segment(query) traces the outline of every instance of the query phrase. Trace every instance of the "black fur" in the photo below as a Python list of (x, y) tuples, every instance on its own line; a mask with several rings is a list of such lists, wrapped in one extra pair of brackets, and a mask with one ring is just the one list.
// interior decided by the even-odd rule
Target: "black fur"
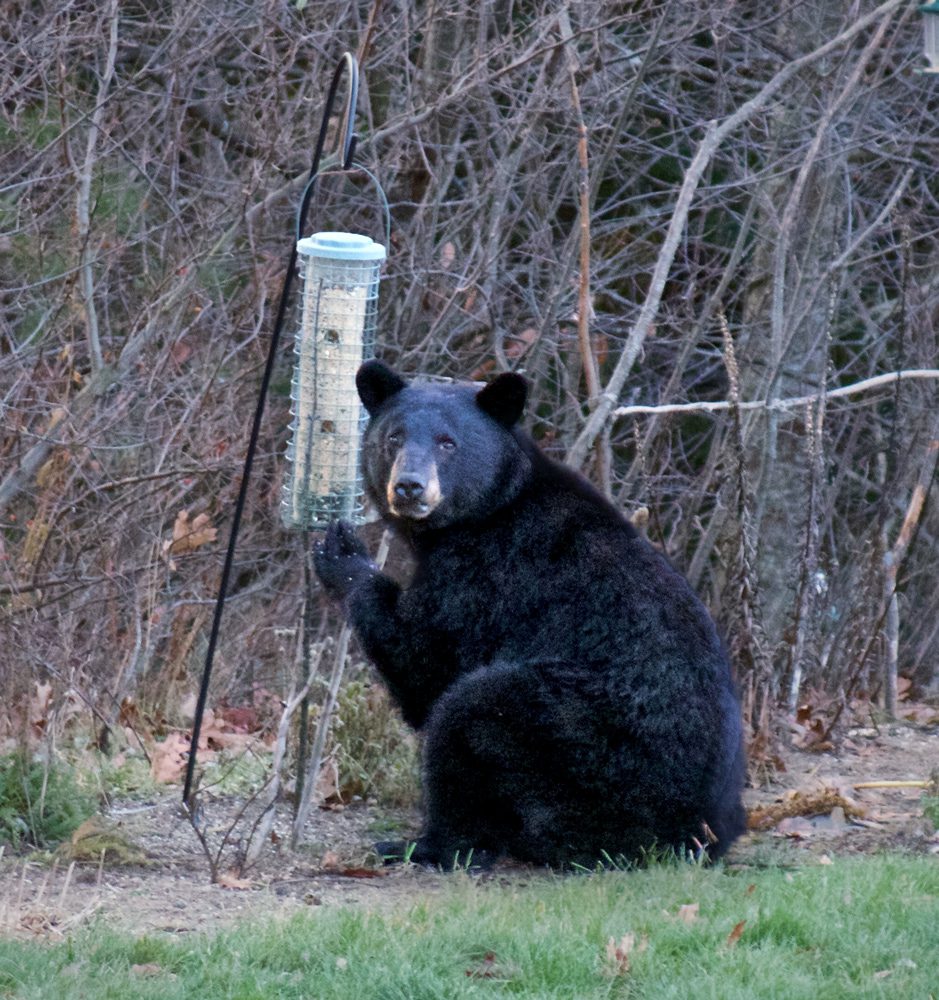
[[(524, 401), (524, 382), (505, 375), (480, 392), (466, 385), (408, 384), (378, 361), (362, 367), (356, 382), (372, 417), (364, 441), (363, 464), (370, 501), (407, 539), (416, 555), (416, 573), (406, 590), (376, 570), (348, 525), (332, 525), (316, 555), (317, 570), (328, 591), (341, 600), (360, 640), (410, 723), (424, 734), (426, 825), (413, 859), (450, 866), (457, 852), (493, 859), (504, 853), (539, 864), (593, 863), (605, 855), (636, 860), (652, 847), (694, 850), (715, 834), (709, 857), (719, 857), (745, 828), (741, 800), (744, 766), (740, 713), (725, 653), (709, 615), (682, 576), (582, 477), (542, 455), (527, 436), (512, 427)], [(389, 505), (388, 475), (403, 448), (398, 467), (431, 470), (439, 482), (439, 501), (427, 515)]]

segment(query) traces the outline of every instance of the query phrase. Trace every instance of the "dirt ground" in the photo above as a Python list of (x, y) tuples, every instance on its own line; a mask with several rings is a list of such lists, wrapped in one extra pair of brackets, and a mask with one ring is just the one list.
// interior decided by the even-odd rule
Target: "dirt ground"
[[(236, 855), (231, 848), (222, 855), (223, 884), (211, 884), (207, 859), (186, 819), (180, 814), (178, 789), (170, 789), (159, 801), (115, 804), (106, 819), (126, 841), (144, 853), (131, 863), (70, 863), (67, 858), (0, 857), (0, 934), (54, 940), (94, 919), (124, 932), (184, 934), (211, 931), (250, 917), (285, 916), (314, 907), (358, 905), (369, 908), (400, 904), (442, 891), (452, 877), (416, 868), (379, 869), (369, 845), (396, 827), (401, 835), (416, 830), (417, 814), (389, 815), (368, 804), (354, 804), (340, 811), (319, 810), (310, 819), (308, 845), (296, 853), (286, 849), (290, 817), (286, 806), (275, 824), (271, 845), (254, 869), (241, 878), (223, 871)], [(790, 749), (781, 754), (784, 766), (765, 787), (747, 790), (747, 808), (778, 806), (783, 812), (819, 792), (840, 803), (815, 816), (790, 816), (742, 839), (727, 856), (728, 865), (757, 865), (782, 856), (788, 863), (828, 863), (844, 856), (888, 849), (934, 854), (939, 865), (939, 839), (923, 816), (921, 788), (855, 789), (858, 782), (926, 779), (939, 768), (939, 724), (927, 725), (861, 726), (848, 730), (836, 748), (819, 754)], [(216, 845), (237, 814), (240, 803), (215, 801), (206, 803), (209, 838)], [(540, 874), (532, 869), (505, 863), (480, 878), (521, 883)]]

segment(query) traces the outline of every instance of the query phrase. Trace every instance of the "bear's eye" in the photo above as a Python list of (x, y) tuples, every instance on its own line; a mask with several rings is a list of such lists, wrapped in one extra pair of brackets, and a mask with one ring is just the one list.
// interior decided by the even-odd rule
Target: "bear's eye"
[(402, 444), (403, 440), (403, 433), (400, 431), (392, 431), (387, 436), (386, 441), (389, 446), (396, 448)]
[(448, 452), (455, 450), (456, 446), (456, 442), (450, 437), (445, 435), (441, 435), (436, 438), (436, 445), (442, 450)]

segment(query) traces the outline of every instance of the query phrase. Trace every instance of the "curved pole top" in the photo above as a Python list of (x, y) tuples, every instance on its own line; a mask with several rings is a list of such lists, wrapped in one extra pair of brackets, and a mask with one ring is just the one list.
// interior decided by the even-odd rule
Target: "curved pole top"
[(345, 52), (336, 68), (330, 88), (324, 112), (324, 120), (328, 121), (340, 79), (345, 70), (348, 76), (348, 84), (342, 121), (337, 140), (336, 150), (340, 155), (339, 159), (342, 169), (349, 169), (354, 154), (357, 137), (354, 128), (354, 122), (359, 83), (359, 68), (355, 57), (349, 52)]

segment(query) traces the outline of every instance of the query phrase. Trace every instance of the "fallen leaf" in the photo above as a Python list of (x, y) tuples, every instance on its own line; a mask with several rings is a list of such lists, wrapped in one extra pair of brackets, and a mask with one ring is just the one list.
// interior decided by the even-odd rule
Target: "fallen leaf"
[(155, 963), (132, 964), (130, 970), (133, 974), (141, 976), (154, 976), (162, 974), (163, 967)]
[(513, 359), (520, 359), (538, 339), (538, 330), (533, 327), (527, 327), (518, 333), (508, 338), (505, 348), (505, 353), (508, 358)]
[(248, 733), (253, 733), (261, 728), (257, 710), (251, 707), (241, 707), (223, 706), (218, 710), (218, 714), (235, 732)]
[(209, 748), (215, 750), (223, 750), (244, 751), (257, 742), (256, 737), (250, 734), (239, 732), (232, 732), (222, 727), (213, 726), (201, 731), (200, 748), (203, 739)]
[(483, 979), (507, 982), (519, 974), (518, 968), (509, 964), (500, 962), (494, 952), (487, 951), (477, 965), (465, 970), (465, 977), (473, 979)]
[(741, 937), (745, 927), (746, 920), (742, 920), (736, 924), (728, 936), (725, 943), (727, 947), (733, 947)]
[(178, 780), (186, 768), (190, 744), (189, 737), (179, 732), (171, 732), (162, 743), (155, 744), (151, 754), (151, 776), (157, 783), (170, 783)]
[(337, 874), (348, 878), (367, 879), (384, 877), (391, 874), (391, 869), (375, 869), (363, 867), (344, 867)]
[(784, 819), (779, 822), (774, 831), (779, 834), (796, 840), (812, 836), (815, 830), (810, 820), (800, 816), (792, 816)]
[(58, 930), (59, 919), (56, 915), (48, 913), (29, 912), (21, 915), (17, 922), (19, 928), (38, 937), (47, 935)]
[(613, 936), (608, 939), (605, 951), (609, 975), (625, 975), (630, 972), (631, 964), (631, 957), (646, 950), (648, 943), (648, 938), (644, 935), (638, 939), (634, 932), (626, 932), (617, 943)]
[(216, 540), (217, 534), (217, 529), (211, 526), (209, 516), (204, 512), (199, 514), (190, 521), (189, 510), (182, 510), (176, 517), (172, 531), (172, 538), (164, 541), (162, 547), (162, 554), (168, 561), (171, 569), (176, 569), (172, 556), (194, 551), (200, 547)]
[(218, 878), (217, 884), (222, 888), (237, 890), (246, 890), (253, 888), (253, 882), (249, 879), (242, 878), (238, 876), (232, 871), (222, 873)]
[(477, 967), (466, 970), (465, 975), (470, 978), (495, 978), (496, 956), (494, 952), (487, 952), (482, 959)]
[(829, 694), (813, 689), (806, 693), (806, 700), (798, 706), (795, 715), (791, 720), (791, 726), (796, 735), (794, 745), (801, 749), (816, 752), (823, 752), (833, 749), (833, 744), (827, 738), (831, 726), (830, 717), (833, 711), (833, 699)]
[(334, 871), (339, 869), (341, 865), (341, 858), (335, 851), (326, 851), (323, 856), (320, 863), (321, 868), (328, 871)]
[(48, 721), (48, 716), (52, 701), (53, 690), (51, 683), (36, 683), (34, 692), (30, 700), (29, 713), (30, 724), (35, 736), (41, 736), (45, 731)]
[(315, 795), (318, 802), (341, 801), (341, 791), (339, 785), (339, 776), (338, 765), (335, 757), (331, 757), (323, 762), (317, 775), (315, 786)]
[(906, 703), (902, 711), (902, 718), (907, 721), (923, 726), (931, 726), (939, 723), (939, 709), (934, 705), (930, 705), (919, 703)]

